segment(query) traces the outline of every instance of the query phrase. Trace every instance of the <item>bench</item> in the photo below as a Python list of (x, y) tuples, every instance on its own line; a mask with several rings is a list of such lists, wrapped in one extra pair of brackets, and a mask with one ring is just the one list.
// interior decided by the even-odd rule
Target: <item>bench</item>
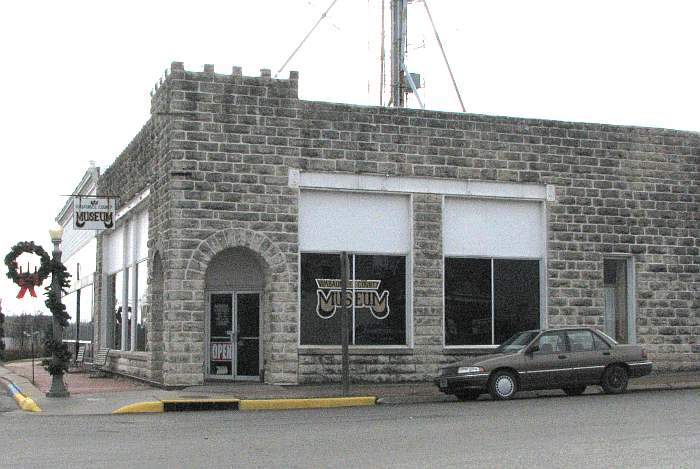
[(82, 367), (85, 361), (84, 362), (86, 346), (80, 346), (78, 350), (78, 353), (75, 360), (75, 365), (78, 366)]
[(68, 371), (70, 373), (74, 373), (79, 372), (84, 369), (85, 363), (85, 355), (87, 346), (83, 345), (78, 347), (78, 352)]
[(92, 361), (86, 361), (84, 356), (84, 352), (83, 348), (80, 348), (76, 361), (77, 363), (80, 356), (82, 352), (82, 362), (83, 366), (87, 366), (91, 372), (91, 376), (98, 377), (96, 376), (101, 376), (105, 373), (103, 369), (106, 365), (110, 350), (110, 348), (102, 347), (98, 349), (97, 353)]

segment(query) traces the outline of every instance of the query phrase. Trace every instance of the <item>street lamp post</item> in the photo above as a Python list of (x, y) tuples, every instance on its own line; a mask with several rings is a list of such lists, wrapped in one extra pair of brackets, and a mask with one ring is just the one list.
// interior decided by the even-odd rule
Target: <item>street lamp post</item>
[[(50, 388), (46, 395), (49, 397), (67, 397), (70, 395), (63, 381), (63, 373), (52, 374), (52, 383)], [(55, 262), (60, 264), (61, 260), (61, 254), (60, 245), (63, 233), (63, 227), (59, 227), (49, 230), (50, 237), (53, 244), (53, 250), (52, 255)], [(62, 339), (63, 328), (58, 318), (54, 315), (52, 320), (53, 328), (53, 339), (59, 344)], [(60, 300), (61, 294), (61, 287), (59, 277), (53, 274), (51, 286), (52, 292), (56, 294)]]

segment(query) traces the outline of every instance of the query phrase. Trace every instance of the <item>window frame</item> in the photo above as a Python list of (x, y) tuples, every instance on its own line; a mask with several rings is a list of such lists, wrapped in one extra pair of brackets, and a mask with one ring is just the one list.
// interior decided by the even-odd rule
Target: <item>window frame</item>
[[(546, 314), (546, 306), (545, 302), (546, 294), (546, 277), (545, 258), (529, 257), (504, 257), (461, 255), (443, 255), (442, 272), (442, 345), (444, 350), (455, 350), (476, 349), (493, 350), (501, 345), (495, 343), (495, 288), (494, 263), (496, 260), (511, 261), (538, 261), (538, 277), (539, 287), (538, 291), (539, 301), (539, 323), (536, 329), (543, 329), (547, 327)], [(447, 345), (446, 340), (446, 259), (478, 259), (490, 261), (491, 290), (491, 336), (492, 344), (479, 344)]]
[[(350, 320), (351, 325), (349, 349), (366, 350), (381, 349), (385, 350), (396, 349), (413, 349), (413, 260), (410, 252), (383, 252), (347, 251), (350, 262), (350, 276), (348, 280), (354, 279), (355, 273), (355, 267), (354, 256), (403, 256), (405, 260), (405, 295), (406, 299), (404, 324), (405, 330), (405, 344), (383, 345), (379, 344), (373, 345), (354, 345), (355, 333), (355, 315), (354, 308), (351, 308)], [(302, 292), (301, 285), (302, 272), (301, 259), (302, 254), (316, 254), (341, 256), (342, 251), (330, 251), (306, 250), (298, 252), (297, 260), (298, 264), (297, 276), (298, 288), (298, 296), (297, 300), (298, 310), (297, 325), (298, 323), (297, 346), (303, 350), (317, 350), (321, 349), (340, 350), (343, 345), (325, 344), (301, 344), (301, 337), (301, 296)]]

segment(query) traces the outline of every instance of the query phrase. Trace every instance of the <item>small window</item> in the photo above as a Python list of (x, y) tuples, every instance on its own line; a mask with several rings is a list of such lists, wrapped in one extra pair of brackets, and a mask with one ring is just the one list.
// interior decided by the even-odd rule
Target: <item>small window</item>
[(570, 343), (571, 351), (574, 352), (589, 352), (594, 350), (593, 337), (592, 333), (590, 331), (582, 330), (576, 331), (569, 331), (567, 332)]
[(609, 350), (611, 346), (596, 334), (593, 334), (593, 339), (595, 350), (600, 351), (605, 350)]

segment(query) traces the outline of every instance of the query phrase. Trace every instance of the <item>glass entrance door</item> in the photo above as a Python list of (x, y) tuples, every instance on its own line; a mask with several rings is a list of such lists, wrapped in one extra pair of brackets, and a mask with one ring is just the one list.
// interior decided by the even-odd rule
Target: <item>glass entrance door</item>
[(210, 377), (221, 378), (231, 378), (234, 376), (233, 361), (233, 349), (232, 345), (233, 331), (233, 309), (232, 294), (211, 294), (209, 300), (209, 322), (208, 373)]
[(258, 293), (236, 293), (236, 300), (236, 358), (236, 376), (242, 379), (259, 377), (259, 361), (260, 349), (259, 344), (260, 302)]
[(247, 380), (259, 378), (260, 350), (260, 296), (259, 292), (209, 293), (207, 361), (207, 377), (214, 379), (235, 379)]

